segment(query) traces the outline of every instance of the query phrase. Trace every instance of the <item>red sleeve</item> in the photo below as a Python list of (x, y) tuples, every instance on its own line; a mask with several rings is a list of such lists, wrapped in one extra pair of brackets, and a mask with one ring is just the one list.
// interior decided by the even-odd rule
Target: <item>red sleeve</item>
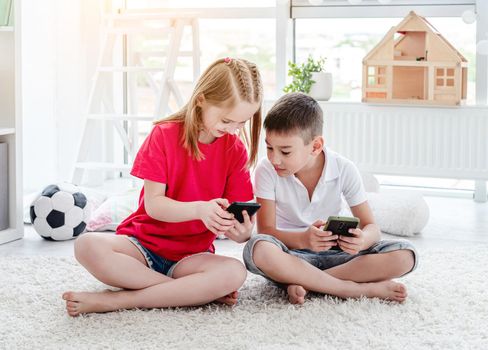
[(135, 159), (131, 174), (132, 175), (139, 178), (161, 183), (167, 183), (167, 161), (164, 142), (163, 131), (159, 126), (155, 126), (147, 137), (139, 150)]
[(248, 160), (248, 156), (246, 148), (240, 139), (236, 137), (235, 142), (230, 151), (231, 153), (231, 160), (229, 166), (227, 178), (223, 197), (227, 199), (231, 203), (235, 201), (239, 201), (243, 202), (252, 200), (254, 198), (253, 193), (249, 170), (245, 167)]

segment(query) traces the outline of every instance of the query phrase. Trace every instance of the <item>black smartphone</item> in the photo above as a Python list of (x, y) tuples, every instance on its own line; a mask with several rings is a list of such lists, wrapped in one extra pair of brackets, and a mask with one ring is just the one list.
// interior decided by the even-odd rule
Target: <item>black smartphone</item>
[[(330, 216), (327, 221), (324, 227), (323, 231), (331, 231), (335, 235), (353, 237), (355, 236), (349, 232), (349, 229), (357, 228), (359, 226), (360, 222), (359, 218), (354, 217), (334, 216)], [(340, 247), (337, 245), (330, 248), (333, 250), (340, 250)]]
[(327, 221), (324, 227), (324, 231), (330, 231), (336, 235), (340, 235), (352, 237), (355, 235), (349, 233), (349, 229), (356, 228), (358, 227), (360, 222), (359, 218), (354, 217), (334, 216), (330, 216)]
[(235, 219), (242, 223), (244, 222), (244, 219), (242, 213), (243, 210), (246, 210), (250, 217), (254, 215), (259, 209), (262, 206), (258, 203), (254, 202), (233, 202), (226, 210), (231, 213), (234, 214)]

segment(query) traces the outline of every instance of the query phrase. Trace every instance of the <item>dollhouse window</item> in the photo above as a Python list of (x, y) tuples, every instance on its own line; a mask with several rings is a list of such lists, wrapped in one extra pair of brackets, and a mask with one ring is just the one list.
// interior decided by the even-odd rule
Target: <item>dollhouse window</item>
[(367, 82), (369, 87), (384, 87), (386, 84), (386, 67), (384, 66), (368, 66), (368, 72), (367, 70), (368, 80)]
[(436, 80), (435, 78), (437, 88), (453, 88), (454, 86), (454, 68), (436, 68)]

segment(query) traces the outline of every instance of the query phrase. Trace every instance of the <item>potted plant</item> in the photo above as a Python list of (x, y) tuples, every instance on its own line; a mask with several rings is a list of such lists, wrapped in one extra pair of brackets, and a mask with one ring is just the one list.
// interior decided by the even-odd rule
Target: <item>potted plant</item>
[(302, 92), (308, 94), (317, 100), (329, 100), (332, 92), (332, 77), (331, 73), (325, 72), (325, 58), (319, 58), (316, 62), (310, 55), (306, 62), (299, 65), (293, 62), (288, 62), (289, 69), (288, 72), (288, 76), (292, 77), (293, 81), (282, 90), (285, 92)]

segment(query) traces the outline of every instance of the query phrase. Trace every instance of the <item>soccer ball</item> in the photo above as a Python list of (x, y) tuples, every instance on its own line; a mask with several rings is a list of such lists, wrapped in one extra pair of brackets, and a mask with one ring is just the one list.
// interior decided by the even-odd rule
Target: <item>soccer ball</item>
[(33, 225), (38, 234), (45, 239), (58, 241), (72, 239), (85, 231), (87, 221), (91, 213), (90, 206), (85, 195), (78, 191), (77, 187), (73, 185), (48, 185), (42, 192), (32, 203), (30, 207), (30, 218)]

